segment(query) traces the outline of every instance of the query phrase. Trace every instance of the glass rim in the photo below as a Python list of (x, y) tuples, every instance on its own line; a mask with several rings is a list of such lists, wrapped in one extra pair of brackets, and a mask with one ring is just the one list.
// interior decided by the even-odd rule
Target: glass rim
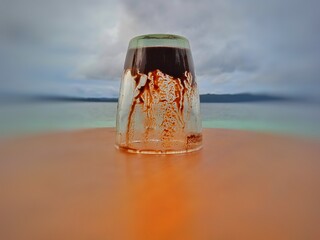
[(171, 34), (161, 34), (157, 33), (159, 34), (148, 34), (136, 36), (131, 39), (129, 43), (129, 49), (135, 48), (152, 47), (168, 47), (183, 48), (190, 49), (190, 47), (189, 42), (187, 38), (179, 35)]

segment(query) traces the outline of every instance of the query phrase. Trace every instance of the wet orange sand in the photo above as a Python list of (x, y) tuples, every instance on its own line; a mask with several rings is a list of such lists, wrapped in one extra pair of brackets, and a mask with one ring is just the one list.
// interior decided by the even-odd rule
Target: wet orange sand
[(48, 134), (0, 141), (0, 239), (32, 239), (87, 240), (138, 239), (177, 239), (181, 240), (196, 239), (282, 239), (320, 239), (320, 143), (314, 140), (303, 139), (252, 132), (218, 129), (204, 129), (204, 148), (200, 151), (184, 155), (157, 156), (132, 154), (119, 151), (114, 148), (115, 130), (110, 128)]

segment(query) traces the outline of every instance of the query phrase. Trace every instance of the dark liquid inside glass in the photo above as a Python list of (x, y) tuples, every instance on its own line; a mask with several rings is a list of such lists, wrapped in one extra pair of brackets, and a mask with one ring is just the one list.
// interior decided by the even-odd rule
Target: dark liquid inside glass
[(134, 75), (139, 69), (140, 73), (147, 74), (150, 72), (152, 72), (158, 69), (162, 72), (171, 76), (175, 78), (183, 78), (186, 71), (191, 73), (195, 77), (193, 63), (190, 50), (184, 48), (162, 47), (145, 47), (143, 48), (136, 48), (128, 50), (124, 66), (125, 70), (130, 68)]

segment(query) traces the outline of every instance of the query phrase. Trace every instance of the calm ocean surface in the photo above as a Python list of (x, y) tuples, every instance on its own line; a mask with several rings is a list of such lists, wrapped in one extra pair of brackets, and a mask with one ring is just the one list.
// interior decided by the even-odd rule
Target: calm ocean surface
[[(275, 132), (297, 135), (307, 136), (311, 136), (320, 138), (320, 108), (319, 104), (313, 104), (286, 102), (270, 102), (268, 103), (201, 103), (201, 110), (203, 127), (208, 128), (219, 128), (242, 129), (258, 131)], [(0, 136), (16, 135), (61, 130), (103, 127), (115, 127), (116, 103), (71, 102), (44, 103), (12, 104), (0, 105)]]

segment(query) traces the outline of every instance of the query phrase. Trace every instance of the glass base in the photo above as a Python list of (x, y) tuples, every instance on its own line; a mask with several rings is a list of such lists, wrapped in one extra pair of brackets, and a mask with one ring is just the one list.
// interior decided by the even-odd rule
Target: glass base
[(177, 148), (159, 149), (159, 147), (152, 148), (148, 147), (150, 148), (145, 147), (145, 143), (141, 142), (135, 142), (129, 145), (131, 145), (130, 147), (122, 145), (118, 145), (116, 144), (115, 146), (117, 149), (131, 153), (150, 154), (182, 154), (197, 151), (201, 149), (202, 148), (202, 144), (195, 144), (195, 146), (191, 146), (187, 148)]

